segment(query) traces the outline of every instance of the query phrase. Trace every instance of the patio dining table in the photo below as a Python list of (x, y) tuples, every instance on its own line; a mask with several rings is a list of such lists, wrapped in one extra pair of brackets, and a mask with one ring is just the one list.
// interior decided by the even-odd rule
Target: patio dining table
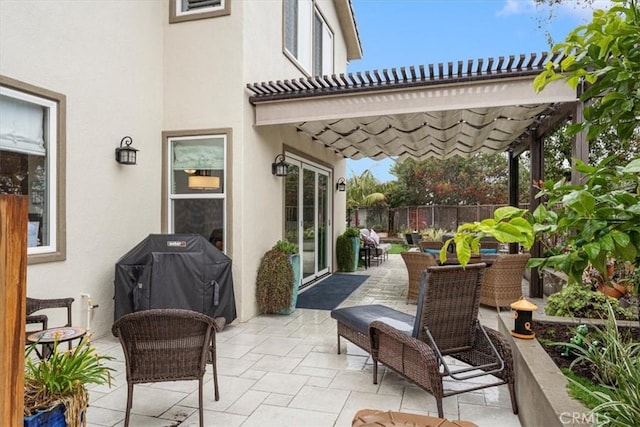
[[(500, 254), (495, 254), (482, 254), (478, 257), (474, 256), (469, 260), (468, 264), (479, 263), (485, 263), (489, 268)], [(459, 265), (460, 263), (457, 257), (453, 255), (448, 254), (447, 258), (444, 263), (439, 262), (441, 261), (437, 258), (439, 264), (444, 265)]]

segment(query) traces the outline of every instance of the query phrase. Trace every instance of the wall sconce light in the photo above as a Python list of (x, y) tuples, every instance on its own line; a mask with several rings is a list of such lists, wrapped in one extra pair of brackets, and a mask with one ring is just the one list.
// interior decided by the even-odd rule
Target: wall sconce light
[(207, 175), (205, 171), (198, 171), (198, 174), (188, 176), (188, 186), (190, 189), (203, 190), (215, 190), (220, 188), (220, 177)]
[(132, 138), (130, 136), (126, 136), (121, 140), (120, 147), (115, 149), (115, 158), (118, 163), (128, 165), (135, 165), (137, 158), (137, 149), (131, 147), (132, 142)]
[(345, 178), (342, 177), (338, 179), (336, 185), (336, 190), (342, 192), (346, 191), (346, 183)]
[(285, 157), (284, 154), (281, 154), (277, 155), (272, 164), (272, 174), (279, 177), (283, 177), (287, 175), (287, 171), (288, 165), (285, 161)]

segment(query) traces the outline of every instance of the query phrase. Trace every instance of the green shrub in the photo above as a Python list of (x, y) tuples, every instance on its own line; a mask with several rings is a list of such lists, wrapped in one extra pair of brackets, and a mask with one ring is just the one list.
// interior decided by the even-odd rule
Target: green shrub
[(344, 234), (337, 237), (336, 246), (336, 250), (337, 266), (339, 271), (346, 271), (344, 272), (352, 271), (355, 261), (355, 256), (351, 237), (348, 237)]
[(256, 297), (260, 313), (264, 314), (273, 313), (277, 313), (284, 310), (290, 306), (293, 293), (294, 283), (294, 276), (293, 269), (289, 261), (289, 255), (282, 250), (270, 249), (262, 258), (258, 271), (256, 281)]
[(616, 318), (633, 320), (634, 315), (631, 310), (627, 310), (621, 307), (616, 299), (599, 292), (591, 290), (590, 286), (580, 283), (569, 283), (563, 287), (561, 291), (549, 296), (545, 310), (546, 315), (554, 316), (588, 318), (606, 318), (608, 315), (608, 306), (611, 305)]
[(348, 227), (343, 234), (346, 237), (352, 238), (353, 237), (360, 237), (360, 229), (357, 227)]
[(572, 364), (586, 361), (592, 364), (600, 382), (606, 391), (600, 391), (591, 389), (574, 380), (569, 379), (574, 385), (595, 401), (596, 405), (591, 412), (595, 415), (599, 425), (624, 426), (640, 426), (640, 350), (640, 343), (632, 341), (620, 333), (614, 314), (614, 309), (610, 306), (608, 310), (609, 315), (604, 327), (598, 328), (593, 340), (582, 346), (567, 344), (578, 356)]
[(298, 253), (298, 245), (285, 240), (278, 240), (271, 249), (276, 250), (282, 252), (288, 255), (292, 255)]

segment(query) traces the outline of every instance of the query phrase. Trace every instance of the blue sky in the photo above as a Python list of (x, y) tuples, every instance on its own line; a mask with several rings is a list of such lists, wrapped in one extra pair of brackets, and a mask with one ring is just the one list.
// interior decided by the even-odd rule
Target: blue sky
[[(564, 0), (567, 4), (555, 7), (553, 20), (548, 20), (549, 9), (545, 7), (536, 7), (532, 0), (352, 0), (364, 54), (363, 59), (352, 61), (348, 67), (348, 72), (453, 62), (463, 60), (524, 54), (539, 53), (550, 50), (547, 38), (547, 31), (554, 41), (559, 43), (576, 26), (590, 21), (591, 9), (579, 5), (574, 1)], [(390, 158), (380, 161), (364, 159), (359, 161), (347, 160), (347, 176), (359, 175), (368, 168), (382, 183), (396, 178), (388, 172), (393, 162)], [(607, 2), (595, 1), (595, 7), (606, 8)]]

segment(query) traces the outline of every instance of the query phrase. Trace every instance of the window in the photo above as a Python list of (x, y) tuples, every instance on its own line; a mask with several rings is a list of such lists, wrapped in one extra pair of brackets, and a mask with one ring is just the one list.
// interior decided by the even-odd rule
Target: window
[(226, 175), (226, 164), (228, 140), (228, 132), (202, 132), (197, 131), (186, 136), (185, 133), (165, 132), (164, 164), (166, 165), (166, 201), (163, 205), (163, 216), (167, 231), (171, 233), (188, 233), (199, 234), (208, 239), (224, 252), (228, 247), (226, 228), (226, 196), (227, 192)]
[(64, 217), (64, 161), (63, 157), (65, 140), (64, 133), (65, 127), (63, 121), (66, 101), (63, 95), (5, 77), (0, 76), (0, 194), (28, 195), (28, 229), (27, 234), (28, 262), (33, 263), (64, 260), (66, 256), (65, 237), (62, 233)]
[(170, 23), (175, 23), (187, 21), (211, 18), (228, 15), (230, 14), (230, 0), (170, 0)]
[(314, 75), (327, 75), (333, 73), (333, 55), (334, 51), (333, 40), (333, 34), (326, 21), (318, 9), (314, 7), (312, 0), (284, 0), (284, 44), (285, 52), (305, 71)]

